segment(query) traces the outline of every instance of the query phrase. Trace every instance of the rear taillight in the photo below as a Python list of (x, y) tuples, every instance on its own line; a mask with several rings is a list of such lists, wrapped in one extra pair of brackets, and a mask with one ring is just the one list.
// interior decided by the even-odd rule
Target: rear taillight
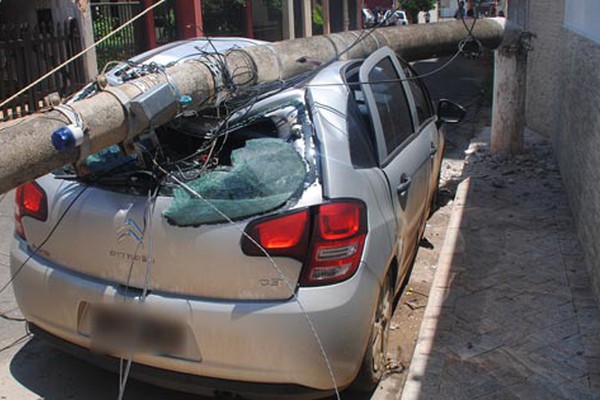
[(316, 207), (314, 231), (311, 242), (310, 258), (305, 263), (301, 283), (305, 285), (315, 285), (326, 284), (343, 281), (352, 276), (356, 271), (360, 262), (367, 230), (366, 211), (364, 203), (356, 201), (343, 201), (326, 204)]
[(306, 209), (299, 212), (259, 220), (249, 226), (246, 231), (262, 248), (262, 249), (245, 236), (242, 239), (242, 249), (245, 254), (255, 256), (265, 256), (263, 249), (267, 251), (270, 256), (282, 256), (291, 257), (303, 261), (308, 249), (308, 245), (310, 218), (310, 211)]
[(47, 199), (44, 191), (36, 182), (28, 182), (18, 187), (16, 191), (15, 200), (15, 226), (16, 232), (21, 238), (25, 238), (25, 234), (22, 222), (22, 218), (27, 216), (42, 221), (46, 221), (47, 217)]
[[(345, 200), (328, 203), (292, 213), (259, 220), (249, 225), (245, 232), (272, 256), (291, 257), (303, 262), (303, 271), (300, 281), (301, 285), (309, 286), (329, 284), (346, 280), (356, 272), (361, 258), (367, 231), (366, 209), (364, 203), (353, 200)], [(265, 256), (264, 252), (251, 240), (244, 236), (241, 243), (243, 252), (248, 255), (257, 256)]]

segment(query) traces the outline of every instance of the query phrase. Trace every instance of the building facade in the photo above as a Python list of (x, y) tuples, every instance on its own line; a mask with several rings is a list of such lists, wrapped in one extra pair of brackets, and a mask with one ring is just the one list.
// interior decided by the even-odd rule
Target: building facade
[(600, 26), (598, 19), (600, 4), (599, 0), (530, 0), (528, 10), (528, 29), (537, 35), (528, 62), (526, 115), (527, 125), (537, 131), (550, 135), (561, 172), (564, 187), (567, 193), (586, 261), (597, 296), (600, 300), (600, 219), (600, 121)]

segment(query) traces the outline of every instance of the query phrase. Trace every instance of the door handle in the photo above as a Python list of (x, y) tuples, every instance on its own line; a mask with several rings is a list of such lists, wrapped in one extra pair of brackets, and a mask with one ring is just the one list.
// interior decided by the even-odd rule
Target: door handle
[(401, 175), (399, 186), (398, 184), (397, 189), (397, 193), (400, 195), (404, 195), (410, 186), (411, 184), (411, 178), (408, 176), (404, 174)]
[(432, 142), (430, 144), (430, 153), (429, 153), (432, 158), (435, 154), (436, 154), (438, 149), (436, 145)]

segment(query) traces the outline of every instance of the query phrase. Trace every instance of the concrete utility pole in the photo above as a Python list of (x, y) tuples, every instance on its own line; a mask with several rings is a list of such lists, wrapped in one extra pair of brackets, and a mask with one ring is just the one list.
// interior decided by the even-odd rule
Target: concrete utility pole
[[(80, 147), (92, 153), (112, 145), (126, 142), (147, 130), (151, 124), (156, 125), (172, 119), (177, 114), (177, 107), (158, 107), (160, 117), (151, 121), (133, 105), (159, 88), (176, 89), (174, 93), (191, 97), (192, 102), (186, 107), (197, 110), (215, 106), (215, 94), (218, 90), (220, 100), (236, 95), (226, 91), (227, 85), (224, 74), (211, 65), (216, 65), (214, 55), (198, 60), (191, 60), (166, 69), (165, 73), (150, 74), (111, 89), (101, 91), (92, 97), (73, 103), (72, 108), (87, 133), (84, 146), (58, 151), (53, 146), (50, 139), (55, 130), (71, 123), (67, 113), (56, 110), (23, 118), (0, 125), (0, 194), (65, 165), (76, 162), (80, 156)], [(365, 32), (355, 31), (279, 42), (226, 53), (226, 66), (238, 87), (247, 87), (256, 84), (286, 79), (307, 71), (311, 67), (296, 61), (301, 56), (322, 60), (329, 60), (341, 54), (341, 59), (353, 59), (364, 58), (382, 46), (388, 46), (410, 61), (453, 54), (457, 51), (458, 45), (466, 36), (466, 31), (461, 21), (383, 28), (377, 29), (357, 43), (357, 39)], [(512, 29), (505, 29), (505, 19), (481, 19), (476, 25), (472, 34), (488, 48), (497, 48)], [(178, 101), (172, 93), (173, 102)]]
[(284, 40), (289, 40), (295, 38), (294, 7), (293, 0), (282, 0), (282, 22), (283, 30), (282, 35)]
[[(526, 80), (527, 70), (527, 55), (532, 34), (519, 30), (515, 30), (512, 37), (508, 38), (495, 52), (494, 86), (491, 137), (491, 150), (496, 153), (516, 154), (522, 151), (525, 121)], [(522, 0), (518, 2), (512, 2), (509, 8), (509, 22), (521, 28), (526, 27), (527, 21), (528, 0)]]

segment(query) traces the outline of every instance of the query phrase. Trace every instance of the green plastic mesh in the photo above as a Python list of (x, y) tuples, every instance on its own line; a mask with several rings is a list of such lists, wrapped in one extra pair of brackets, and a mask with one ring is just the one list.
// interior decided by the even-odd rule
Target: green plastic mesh
[(90, 171), (94, 172), (98, 172), (112, 169), (119, 165), (131, 160), (132, 160), (133, 156), (124, 155), (119, 146), (114, 145), (101, 150), (98, 152), (88, 156), (85, 161)]
[[(188, 183), (190, 187), (223, 213), (230, 219), (240, 219), (275, 209), (287, 202), (298, 189), (302, 187), (306, 177), (305, 163), (292, 145), (280, 139), (249, 139), (243, 148), (234, 150), (231, 155), (232, 166), (217, 168)], [(174, 195), (170, 205), (163, 214), (171, 223), (182, 226), (221, 222), (227, 220), (205, 201), (194, 196), (181, 187), (174, 191)]]

